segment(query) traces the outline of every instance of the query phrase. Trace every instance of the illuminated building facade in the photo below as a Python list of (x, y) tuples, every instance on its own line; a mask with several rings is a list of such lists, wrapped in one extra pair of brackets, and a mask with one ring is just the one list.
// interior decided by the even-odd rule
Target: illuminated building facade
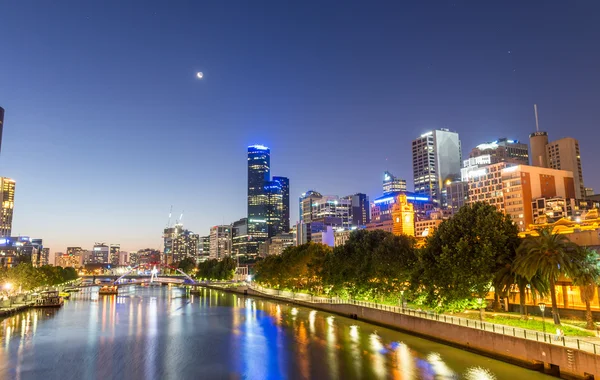
[(13, 213), (14, 208), (15, 186), (15, 181), (9, 178), (4, 177), (0, 177), (0, 198), (1, 202), (0, 217), (0, 236), (5, 237), (11, 236), (12, 229)]
[(240, 256), (246, 256), (247, 254), (248, 235), (248, 218), (242, 218), (232, 224), (232, 255), (237, 257)]
[(572, 172), (524, 165), (519, 165), (502, 169), (501, 175), (504, 198), (504, 207), (506, 214), (510, 215), (513, 221), (518, 227), (520, 231), (525, 231), (528, 226), (534, 223), (532, 201), (539, 198), (553, 198), (557, 197), (566, 198), (575, 198), (575, 189), (574, 180)]
[(402, 194), (406, 195), (407, 201), (412, 204), (417, 218), (418, 219), (425, 217), (426, 213), (435, 208), (432, 202), (428, 197), (409, 192), (404, 193), (400, 192), (387, 195), (384, 195), (371, 202), (371, 223), (378, 223), (387, 220), (392, 220), (392, 208), (396, 201), (398, 196)]
[(382, 185), (384, 195), (388, 195), (397, 192), (407, 192), (406, 180), (398, 178), (393, 175), (388, 171), (385, 171), (383, 177), (383, 187)]
[(37, 266), (38, 258), (38, 252), (43, 248), (41, 245), (41, 239), (33, 239), (33, 240), (26, 236), (20, 236), (16, 237), (0, 237), (0, 267), (13, 267), (21, 263), (25, 263)]
[(204, 237), (200, 237), (200, 257), (199, 261), (205, 261), (209, 258), (210, 252), (210, 236), (202, 236)]
[(549, 143), (546, 147), (546, 155), (548, 167), (553, 169), (570, 171), (574, 174), (575, 196), (578, 199), (584, 199), (586, 195), (582, 171), (580, 152), (579, 144), (577, 140), (573, 138), (567, 137)]
[(468, 203), (480, 202), (484, 202), (489, 204), (495, 206), (498, 211), (504, 212), (504, 195), (502, 174), (502, 170), (508, 167), (516, 165), (505, 162), (501, 162), (492, 165), (488, 165), (470, 173), (468, 181)]
[(281, 205), (280, 228), (279, 226), (280, 232), (284, 232), (286, 233), (290, 231), (290, 200), (289, 193), (290, 189), (289, 178), (285, 177), (277, 176), (273, 176), (273, 182), (278, 184), (281, 192), (281, 199), (282, 203)]
[(302, 195), (299, 199), (299, 220), (305, 223), (310, 223), (312, 220), (312, 204), (321, 199), (323, 195), (313, 190), (310, 190), (302, 194)]
[(51, 264), (50, 263), (50, 248), (42, 248), (42, 250), (40, 254), (40, 265), (42, 266)]
[(82, 267), (83, 266), (82, 257), (79, 255), (60, 254), (62, 255), (57, 255), (55, 259), (55, 265), (58, 266), (66, 268), (67, 267), (71, 267), (77, 269)]
[(118, 266), (120, 261), (119, 257), (120, 249), (120, 245), (118, 244), (110, 244), (109, 253), (109, 260), (110, 264), (114, 266)]
[(92, 262), (96, 264), (105, 264), (109, 263), (109, 248), (106, 244), (101, 242), (102, 243), (95, 243), (93, 248), (92, 255)]
[(270, 237), (285, 231), (289, 231), (289, 179), (285, 177), (274, 177), (272, 182), (270, 176), (270, 149), (262, 145), (250, 145), (248, 149), (248, 186), (247, 190), (248, 198), (248, 241), (246, 251), (248, 255), (256, 255), (258, 251), (258, 245)]
[(463, 206), (468, 203), (468, 199), (469, 191), (468, 182), (464, 181), (455, 181), (446, 185), (446, 197), (447, 201), (446, 205), (446, 209), (450, 211), (451, 214), (455, 214)]
[(490, 164), (501, 162), (511, 162), (517, 164), (529, 165), (529, 158), (528, 145), (520, 142), (517, 140), (510, 140), (505, 138), (501, 138), (493, 142), (489, 142), (481, 144), (472, 149), (469, 155), (470, 158), (474, 158), (482, 156), (490, 156)]
[(370, 205), (368, 195), (361, 193), (356, 194), (347, 196), (346, 198), (350, 201), (350, 211), (351, 225), (357, 228), (366, 226), (370, 221)]
[(177, 235), (173, 241), (172, 253), (173, 261), (174, 263), (178, 263), (184, 259), (189, 258), (196, 260), (199, 254), (199, 247), (200, 239), (199, 235), (192, 232), (188, 230), (184, 229)]
[(393, 224), (392, 233), (395, 235), (402, 235), (415, 236), (414, 207), (411, 203), (409, 203), (405, 194), (401, 194), (396, 197), (396, 201), (392, 207), (392, 214)]
[(460, 179), (461, 159), (462, 161), (461, 145), (458, 133), (445, 129), (431, 131), (424, 134), (412, 142), (414, 191), (418, 195), (430, 198), (434, 204), (438, 207), (444, 204), (443, 193), (444, 187), (447, 181), (454, 181)]
[(210, 230), (210, 244), (209, 259), (222, 259), (226, 257), (231, 256), (232, 229), (230, 225), (219, 225), (217, 226), (213, 226)]

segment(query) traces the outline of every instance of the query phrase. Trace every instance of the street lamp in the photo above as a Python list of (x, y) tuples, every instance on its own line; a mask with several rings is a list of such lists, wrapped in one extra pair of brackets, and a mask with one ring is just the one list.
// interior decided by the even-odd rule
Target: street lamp
[(4, 284), (4, 288), (7, 292), (8, 291), (12, 288), (12, 284), (7, 282), (7, 283)]
[(404, 312), (404, 290), (402, 290), (400, 291), (401, 295), (401, 308), (403, 314)]
[(546, 334), (545, 321), (545, 310), (546, 304), (544, 303), (539, 303), (538, 305), (540, 310), (542, 314), (543, 330), (544, 334)]

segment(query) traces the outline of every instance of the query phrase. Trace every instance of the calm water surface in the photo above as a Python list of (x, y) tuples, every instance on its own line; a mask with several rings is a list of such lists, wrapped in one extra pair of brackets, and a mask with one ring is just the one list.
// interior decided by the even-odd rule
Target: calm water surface
[(394, 331), (322, 312), (257, 298), (244, 297), (213, 290), (202, 290), (200, 296), (187, 295), (183, 289), (165, 286), (121, 288), (119, 296), (100, 296), (93, 289), (74, 295), (62, 309), (33, 310), (2, 320), (0, 332), (0, 379), (307, 379), (478, 379), (551, 379), (546, 375)]

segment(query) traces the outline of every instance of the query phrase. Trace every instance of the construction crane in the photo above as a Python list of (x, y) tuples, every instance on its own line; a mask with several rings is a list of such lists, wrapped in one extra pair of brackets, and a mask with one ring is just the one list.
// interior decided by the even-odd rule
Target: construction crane
[(169, 213), (168, 222), (166, 228), (170, 228), (171, 226), (171, 222), (172, 210), (173, 206), (171, 204)]

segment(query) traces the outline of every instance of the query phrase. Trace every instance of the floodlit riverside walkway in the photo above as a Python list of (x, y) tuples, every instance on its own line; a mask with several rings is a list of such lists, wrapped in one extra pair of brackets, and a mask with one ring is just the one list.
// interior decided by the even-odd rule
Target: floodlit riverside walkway
[[(464, 318), (419, 311), (411, 309), (368, 302), (335, 298), (320, 297), (265, 288), (253, 284), (246, 289), (242, 288), (229, 290), (272, 298), (356, 318), (364, 321), (396, 328), (419, 335), (535, 369), (544, 369), (547, 373), (573, 378), (593, 378), (600, 379), (600, 345), (582, 339), (566, 337), (559, 340), (552, 334), (508, 326), (476, 321)], [(216, 287), (227, 290), (217, 285)]]

